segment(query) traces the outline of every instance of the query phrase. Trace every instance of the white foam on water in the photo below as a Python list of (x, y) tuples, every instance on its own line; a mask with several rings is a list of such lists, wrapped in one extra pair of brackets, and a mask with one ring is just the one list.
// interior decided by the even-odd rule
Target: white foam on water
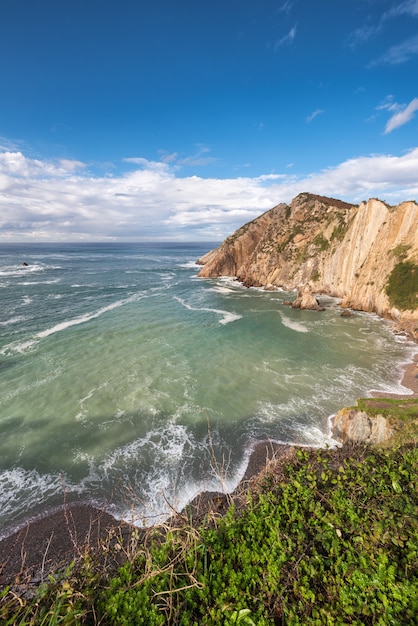
[[(31, 515), (36, 508), (39, 508), (39, 504), (59, 495), (63, 498), (65, 493), (70, 493), (78, 492), (79, 488), (68, 481), (64, 476), (49, 474), (42, 475), (35, 470), (28, 470), (18, 467), (0, 472), (0, 508), (3, 519), (10, 519), (12, 524), (16, 519)], [(0, 528), (0, 540), (3, 536), (2, 531)]]
[[(127, 504), (114, 504), (113, 509), (113, 514), (120, 519), (124, 519), (141, 526), (153, 524), (167, 518), (172, 512), (172, 506), (178, 506), (176, 494), (176, 480), (181, 468), (185, 448), (194, 449), (198, 446), (185, 426), (171, 422), (148, 432), (145, 436), (118, 448), (107, 455), (103, 461), (98, 464), (84, 455), (78, 455), (78, 459), (88, 461), (90, 468), (89, 476), (82, 482), (83, 488), (88, 491), (90, 483), (99, 484), (105, 479), (116, 483), (119, 477), (121, 485), (124, 490), (123, 499)], [(142, 470), (138, 467), (126, 476), (126, 467), (136, 467), (144, 455), (151, 454), (154, 460), (151, 467)]]
[(45, 285), (49, 285), (59, 283), (61, 282), (61, 279), (57, 278), (58, 279), (53, 279), (42, 281), (21, 281), (16, 284), (23, 286)]
[(331, 432), (324, 432), (316, 426), (306, 426), (306, 424), (298, 424), (296, 429), (300, 436), (300, 442), (296, 445), (299, 445), (317, 448), (323, 448), (327, 447), (332, 448), (342, 445), (332, 437)]
[(0, 322), (0, 326), (7, 326), (11, 325), (24, 321), (29, 318), (23, 316), (16, 316), (7, 320)]
[(0, 355), (5, 356), (14, 352), (18, 353), (23, 354), (29, 351), (36, 346), (38, 342), (34, 339), (30, 339), (26, 341), (18, 341), (9, 343), (0, 350)]
[(316, 407), (320, 405), (318, 397), (316, 397), (311, 401), (295, 398), (290, 399), (287, 403), (279, 405), (275, 405), (271, 403), (263, 403), (258, 412), (257, 421), (261, 426), (262, 431), (262, 424), (278, 424), (282, 423), (283, 433), (286, 433), (285, 438), (280, 439), (272, 438), (278, 443), (288, 445), (314, 447), (322, 448), (327, 447), (334, 447), (340, 444), (332, 437), (331, 424), (330, 418), (327, 421), (326, 430), (319, 427), (314, 423), (310, 423), (306, 421), (301, 421), (299, 416), (309, 414), (314, 412)]
[(302, 333), (306, 333), (310, 332), (309, 330), (306, 326), (299, 322), (295, 320), (293, 320), (286, 316), (281, 312), (279, 312), (280, 314), (283, 325), (292, 330)]
[(34, 274), (39, 272), (43, 272), (49, 270), (53, 270), (62, 269), (62, 267), (58, 265), (50, 265), (42, 263), (34, 263), (26, 266), (20, 265), (19, 266), (13, 265), (3, 267), (0, 271), (0, 276), (13, 277), (22, 277), (23, 275)]
[[(75, 420), (80, 422), (84, 422), (87, 413), (87, 409), (84, 406), (85, 403), (92, 398), (97, 390), (97, 388), (92, 388), (84, 397), (79, 399), (78, 402), (80, 408), (79, 412), (75, 415)], [(104, 386), (103, 384), (102, 387)]]
[(396, 370), (398, 375), (397, 380), (393, 383), (384, 383), (380, 382), (379, 388), (371, 387), (366, 391), (370, 395), (375, 392), (402, 395), (412, 395), (413, 391), (402, 384), (406, 366), (410, 365), (415, 359), (418, 352), (418, 345), (405, 336), (396, 336), (396, 340), (398, 343), (407, 344), (404, 359), (396, 361)]
[(106, 313), (132, 302), (137, 301), (145, 297), (150, 297), (146, 294), (140, 293), (142, 294), (135, 294), (125, 299), (114, 302), (94, 312), (88, 313), (75, 318), (64, 321), (52, 327), (46, 329), (35, 334), (32, 338), (22, 342), (13, 342), (4, 346), (0, 352), (0, 354), (5, 355), (14, 352), (24, 353), (31, 349), (37, 344), (38, 340), (43, 339), (49, 336), (67, 329), (74, 326), (86, 323), (101, 316)]
[(121, 447), (117, 448), (110, 454), (106, 458), (99, 466), (100, 471), (107, 474), (110, 469), (119, 464), (123, 464), (130, 460), (134, 460), (140, 457), (141, 448), (148, 447), (159, 453), (158, 454), (160, 462), (176, 463), (182, 456), (185, 445), (188, 444), (192, 447), (196, 445), (184, 425), (176, 424), (173, 421), (158, 428), (149, 431), (143, 438), (137, 439)]
[(206, 491), (215, 492), (230, 493), (236, 488), (246, 471), (251, 451), (246, 451), (241, 462), (233, 473), (213, 467), (202, 480), (187, 479), (183, 481), (181, 469), (185, 443), (190, 444), (195, 449), (205, 447), (207, 453), (207, 446), (201, 445), (190, 438), (182, 426), (176, 425), (171, 425), (171, 431), (179, 429), (176, 434), (180, 435), (180, 439), (175, 439), (174, 446), (171, 438), (167, 441), (169, 445), (167, 451), (161, 441), (158, 446), (157, 455), (154, 465), (141, 482), (141, 494), (135, 498), (135, 484), (131, 489), (132, 500), (126, 507), (115, 505), (113, 513), (118, 519), (122, 519), (141, 527), (163, 522), (176, 511), (180, 511), (199, 494)]
[(224, 294), (230, 293), (234, 293), (234, 291), (232, 288), (221, 286), (217, 286), (210, 289), (210, 291), (211, 291)]
[(223, 316), (219, 321), (220, 324), (226, 324), (237, 320), (242, 318), (242, 316), (235, 313), (217, 309), (205, 307), (194, 307), (186, 302), (181, 298), (177, 296), (173, 296), (173, 299), (177, 300), (183, 306), (187, 309), (195, 311), (201, 311), (213, 313)]
[(176, 277), (176, 275), (174, 272), (168, 271), (170, 272), (163, 272), (165, 273), (160, 272), (159, 275), (160, 279), (165, 282), (168, 281), (169, 281)]

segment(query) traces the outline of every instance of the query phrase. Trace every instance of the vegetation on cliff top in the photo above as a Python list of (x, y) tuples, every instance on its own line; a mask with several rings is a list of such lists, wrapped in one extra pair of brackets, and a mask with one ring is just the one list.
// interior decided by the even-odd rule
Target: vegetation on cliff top
[(27, 624), (198, 625), (266, 625), (413, 624), (418, 612), (418, 528), (416, 478), (418, 466), (418, 448), (414, 446), (385, 450), (346, 446), (340, 449), (315, 451), (298, 450), (292, 460), (272, 462), (256, 480), (243, 503), (230, 507), (225, 517), (210, 515), (196, 528), (190, 519), (165, 531), (156, 528), (136, 548), (124, 565), (116, 572), (107, 572), (89, 555), (81, 568), (40, 588), (35, 599), (26, 601), (5, 590), (0, 615), (4, 624)]
[(402, 260), (397, 263), (389, 276), (386, 288), (386, 292), (389, 298), (391, 305), (396, 307), (402, 311), (407, 310), (415, 310), (418, 306), (418, 266), (410, 261), (404, 261)]

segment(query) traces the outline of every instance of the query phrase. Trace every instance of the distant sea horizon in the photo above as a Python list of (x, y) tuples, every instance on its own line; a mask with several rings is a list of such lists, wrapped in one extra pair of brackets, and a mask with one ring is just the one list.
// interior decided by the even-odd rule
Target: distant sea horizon
[(232, 278), (199, 279), (196, 261), (220, 242), (117, 242), (27, 243), (12, 242), (0, 245), (0, 538), (27, 519), (66, 502), (86, 502), (105, 507), (117, 518), (148, 526), (168, 516), (173, 506), (177, 511), (202, 490), (232, 491), (244, 474), (252, 447), (262, 439), (304, 446), (334, 446), (329, 419), (339, 409), (372, 392), (409, 393), (401, 384), (402, 367), (417, 352), (417, 345), (392, 332), (391, 324), (375, 315), (358, 312), (343, 319), (337, 300), (323, 296), (324, 312), (294, 310), (283, 304), (295, 294), (246, 288)]

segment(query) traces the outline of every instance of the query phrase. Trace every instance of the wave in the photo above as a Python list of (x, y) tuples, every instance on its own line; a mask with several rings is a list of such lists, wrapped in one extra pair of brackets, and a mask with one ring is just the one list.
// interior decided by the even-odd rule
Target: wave
[(51, 270), (62, 269), (61, 266), (52, 265), (48, 265), (41, 263), (33, 263), (35, 264), (24, 266), (23, 265), (19, 266), (14, 265), (8, 266), (4, 266), (0, 271), (0, 277), (22, 277), (22, 275), (32, 274), (39, 272), (43, 272), (47, 270)]
[(292, 330), (302, 333), (306, 333), (310, 332), (308, 328), (304, 325), (297, 321), (291, 319), (280, 312), (280, 314), (283, 325)]
[[(19, 467), (0, 472), (0, 509), (2, 513), (2, 524), (15, 524), (18, 519), (22, 519), (26, 516), (33, 516), (33, 513), (49, 500), (55, 497), (60, 496), (62, 500), (65, 494), (79, 490), (76, 486), (72, 485), (60, 475), (46, 474), (42, 475), (35, 470), (28, 470)], [(0, 540), (7, 535), (0, 533)]]
[(172, 422), (163, 427), (152, 430), (144, 437), (114, 451), (97, 469), (100, 474), (106, 474), (118, 467), (126, 467), (131, 462), (136, 465), (139, 459), (151, 449), (154, 459), (152, 467), (147, 468), (147, 473), (137, 471), (134, 479), (131, 477), (124, 479), (129, 505), (113, 504), (112, 513), (116, 517), (139, 526), (147, 526), (164, 521), (175, 511), (180, 511), (201, 492), (208, 491), (230, 493), (234, 490), (244, 475), (248, 464), (250, 451), (246, 452), (237, 467), (230, 473), (218, 471), (216, 467), (208, 468), (205, 478), (197, 481), (185, 468), (191, 457), (198, 454), (199, 458), (210, 455), (207, 441), (197, 441), (187, 428), (183, 425)]
[(211, 291), (224, 294), (229, 293), (234, 293), (234, 291), (232, 288), (221, 286), (217, 286), (210, 289), (210, 291)]
[(194, 261), (189, 261), (184, 263), (180, 263), (179, 262), (178, 267), (189, 269), (193, 269), (196, 270), (197, 266), (199, 268), (201, 267)]
[(206, 307), (194, 307), (186, 302), (181, 298), (177, 296), (173, 296), (173, 299), (177, 300), (183, 306), (187, 309), (195, 311), (201, 311), (213, 313), (223, 316), (219, 321), (219, 323), (224, 325), (242, 318), (242, 315), (237, 314), (232, 312)]
[(23, 281), (16, 284), (18, 284), (22, 286), (45, 285), (49, 285), (59, 283), (62, 281), (58, 278), (54, 279), (42, 281)]
[(12, 325), (17, 323), (22, 322), (28, 319), (27, 317), (23, 316), (17, 316), (0, 322), (0, 326), (7, 326)]
[(151, 297), (150, 294), (141, 293), (139, 294), (134, 294), (128, 298), (116, 301), (94, 312), (90, 312), (75, 318), (63, 321), (51, 327), (37, 333), (25, 341), (13, 342), (4, 346), (0, 352), (3, 356), (11, 352), (16, 352), (23, 353), (34, 347), (38, 341), (56, 333), (63, 331), (74, 326), (86, 323), (103, 315), (108, 312), (123, 306), (129, 303), (134, 302), (146, 297)]

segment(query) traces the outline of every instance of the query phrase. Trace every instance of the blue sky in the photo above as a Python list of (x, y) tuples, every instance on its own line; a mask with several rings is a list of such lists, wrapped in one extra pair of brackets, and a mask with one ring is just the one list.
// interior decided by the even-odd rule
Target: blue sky
[(0, 241), (139, 240), (143, 239), (220, 240), (264, 211), (307, 190), (357, 203), (375, 196), (392, 204), (418, 198), (418, 0), (213, 0), (209, 2), (181, 0), (0, 0)]

